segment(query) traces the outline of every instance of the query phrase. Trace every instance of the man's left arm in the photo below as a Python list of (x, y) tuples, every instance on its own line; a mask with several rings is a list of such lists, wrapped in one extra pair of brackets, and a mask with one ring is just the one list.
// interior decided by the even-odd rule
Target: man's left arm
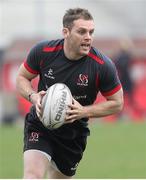
[(102, 117), (110, 115), (117, 113), (121, 111), (123, 107), (123, 92), (122, 87), (119, 91), (114, 94), (110, 96), (106, 96), (106, 101), (91, 105), (87, 106), (82, 106), (79, 102), (74, 99), (73, 98), (73, 103), (74, 104), (70, 105), (69, 104), (70, 110), (67, 111), (66, 121), (68, 121), (72, 122), (78, 119), (85, 118), (85, 117), (90, 118), (95, 118)]

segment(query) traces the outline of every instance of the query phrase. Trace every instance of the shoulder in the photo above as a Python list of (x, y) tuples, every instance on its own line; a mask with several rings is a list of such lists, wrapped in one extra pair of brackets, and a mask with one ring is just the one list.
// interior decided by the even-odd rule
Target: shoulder
[(31, 51), (35, 51), (36, 53), (36, 51), (41, 53), (45, 52), (43, 53), (48, 52), (52, 52), (56, 50), (59, 50), (63, 48), (63, 44), (64, 40), (62, 39), (59, 39), (55, 40), (47, 41), (49, 40), (45, 41), (43, 41), (39, 42), (32, 47)]
[(95, 62), (102, 65), (106, 64), (111, 63), (113, 63), (111, 59), (104, 54), (94, 47), (91, 47), (91, 49), (88, 55), (91, 59), (97, 61)]
[(92, 47), (88, 55), (94, 62), (95, 60), (96, 65), (97, 63), (98, 65), (101, 69), (114, 68), (115, 68), (115, 65), (113, 61), (107, 56), (94, 47)]
[(54, 52), (60, 50), (64, 49), (63, 48), (63, 46), (64, 40), (62, 39), (58, 39), (56, 40), (48, 41), (43, 44), (42, 48), (42, 52)]

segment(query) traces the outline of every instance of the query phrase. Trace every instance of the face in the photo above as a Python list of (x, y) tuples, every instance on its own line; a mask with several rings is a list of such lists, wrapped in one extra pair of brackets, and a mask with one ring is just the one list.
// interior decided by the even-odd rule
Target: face
[(70, 31), (68, 28), (64, 28), (63, 31), (65, 41), (69, 51), (71, 52), (74, 57), (75, 58), (79, 58), (84, 56), (88, 54), (90, 50), (93, 39), (94, 25), (94, 24), (93, 20), (87, 20), (79, 19), (74, 21), (73, 26)]

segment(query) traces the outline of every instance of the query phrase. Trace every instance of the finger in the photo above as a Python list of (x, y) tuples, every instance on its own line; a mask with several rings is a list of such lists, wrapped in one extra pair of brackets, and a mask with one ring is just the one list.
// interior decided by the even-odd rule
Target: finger
[(43, 116), (42, 115), (42, 107), (39, 103), (37, 106), (36, 104), (36, 111), (39, 117)]
[(77, 119), (77, 115), (70, 115), (65, 117), (67, 118), (65, 119), (66, 121), (70, 121), (74, 119)]
[(77, 109), (77, 108), (74, 104), (70, 104), (67, 106), (71, 109)]
[(74, 98), (73, 97), (72, 102), (73, 104), (78, 103), (80, 103)]
[(46, 91), (41, 91), (40, 94), (42, 96), (44, 96), (46, 93)]
[(66, 113), (68, 115), (74, 114), (76, 111), (74, 110), (67, 110)]
[(43, 117), (42, 116), (42, 114), (36, 110), (36, 113), (39, 118)]
[(74, 104), (74, 97), (72, 100), (72, 104)]
[(73, 119), (69, 121), (65, 121), (64, 124), (74, 123), (73, 122), (77, 119)]
[(37, 116), (40, 120), (41, 118), (40, 114), (36, 111)]

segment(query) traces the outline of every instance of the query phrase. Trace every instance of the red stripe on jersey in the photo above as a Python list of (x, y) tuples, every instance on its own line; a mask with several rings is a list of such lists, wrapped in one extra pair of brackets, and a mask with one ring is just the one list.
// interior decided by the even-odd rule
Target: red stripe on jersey
[(35, 74), (39, 74), (39, 72), (35, 70), (34, 70), (31, 68), (29, 66), (26, 61), (22, 64), (24, 64), (24, 66), (30, 73)]
[(121, 89), (121, 88), (122, 87), (120, 83), (119, 85), (115, 87), (115, 88), (110, 91), (106, 92), (101, 92), (103, 96), (110, 96), (114, 94)]
[(47, 46), (43, 48), (43, 52), (50, 52), (57, 51), (63, 49), (63, 46), (62, 45), (58, 45), (60, 46), (50, 47)]
[(97, 56), (90, 52), (88, 54), (89, 58), (90, 57), (100, 64), (104, 64), (104, 61)]

